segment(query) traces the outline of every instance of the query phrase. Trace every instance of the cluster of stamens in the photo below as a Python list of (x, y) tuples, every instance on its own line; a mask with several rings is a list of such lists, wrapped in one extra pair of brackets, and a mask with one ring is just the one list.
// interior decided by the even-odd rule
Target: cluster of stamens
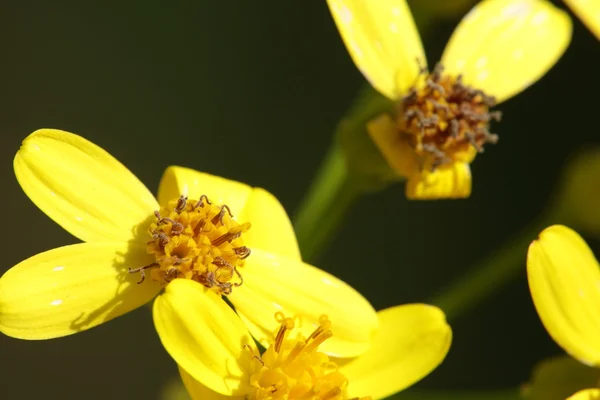
[(453, 77), (443, 73), (443, 67), (439, 63), (430, 74), (422, 68), (419, 83), (401, 100), (398, 127), (400, 133), (414, 149), (417, 154), (425, 160), (424, 164), (434, 170), (439, 166), (455, 161), (471, 161), (476, 152), (483, 152), (485, 143), (497, 143), (498, 136), (489, 132), (489, 123), (493, 120), (500, 121), (501, 113), (497, 111), (492, 112), (488, 110), (496, 104), (494, 97), (488, 96), (483, 91), (464, 85), (461, 76)]
[(220, 294), (229, 295), (234, 287), (239, 286), (244, 282), (239, 270), (244, 265), (244, 259), (250, 255), (250, 249), (243, 244), (242, 234), (250, 228), (250, 223), (240, 224), (234, 220), (228, 205), (219, 206), (212, 204), (204, 194), (197, 200), (189, 200), (185, 195), (171, 201), (155, 213), (156, 221), (151, 224), (149, 230), (152, 240), (148, 241), (147, 252), (155, 257), (155, 262), (149, 265), (129, 270), (130, 274), (140, 272), (141, 276), (140, 284), (145, 278), (146, 270), (151, 269), (151, 278), (165, 285), (174, 279), (179, 278), (191, 279)]
[[(275, 316), (280, 325), (275, 337), (274, 343), (263, 353), (262, 357), (254, 352), (251, 347), (246, 346), (253, 360), (254, 372), (250, 380), (252, 391), (245, 396), (249, 400), (293, 400), (297, 399), (308, 400), (345, 400), (348, 381), (346, 377), (339, 371), (338, 367), (325, 353), (318, 351), (319, 346), (326, 340), (332, 336), (331, 323), (325, 315), (320, 318), (320, 325), (308, 338), (304, 338), (299, 334), (294, 338), (288, 338), (289, 334), (295, 325), (293, 319), (287, 318), (279, 311)], [(354, 398), (351, 400), (370, 400), (369, 396), (362, 398)]]

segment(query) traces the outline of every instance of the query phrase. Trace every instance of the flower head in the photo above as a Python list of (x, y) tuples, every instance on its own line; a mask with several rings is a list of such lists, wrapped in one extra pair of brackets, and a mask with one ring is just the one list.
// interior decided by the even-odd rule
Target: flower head
[(470, 164), (478, 153), (482, 153), (486, 144), (495, 143), (499, 137), (489, 131), (490, 122), (500, 120), (500, 114), (489, 109), (523, 90), (542, 76), (558, 59), (568, 45), (571, 35), (571, 22), (567, 15), (544, 0), (483, 0), (465, 16), (450, 39), (440, 61), (432, 72), (428, 72), (423, 48), (406, 0), (385, 1), (343, 0), (327, 0), (341, 35), (355, 64), (374, 88), (398, 104), (395, 120), (385, 115), (371, 122), (367, 128), (374, 142), (390, 165), (398, 174), (407, 178), (406, 193), (410, 199), (467, 198), (471, 192)]
[[(14, 266), (0, 278), (0, 331), (7, 335), (24, 339), (47, 339), (73, 334), (93, 327), (141, 306), (156, 297), (153, 308), (155, 326), (165, 347), (180, 365), (196, 377), (202, 376), (205, 366), (217, 349), (241, 343), (229, 343), (227, 334), (213, 330), (216, 321), (227, 326), (244, 322), (246, 328), (263, 343), (268, 343), (277, 324), (271, 317), (277, 311), (302, 317), (305, 334), (319, 326), (320, 308), (339, 328), (340, 335), (323, 346), (328, 353), (343, 356), (355, 356), (367, 351), (379, 323), (374, 309), (359, 293), (335, 277), (302, 262), (292, 227), (284, 209), (274, 196), (264, 190), (185, 168), (172, 166), (166, 170), (160, 183), (157, 199), (131, 172), (101, 148), (79, 136), (63, 131), (44, 129), (35, 132), (25, 139), (14, 160), (15, 173), (23, 190), (40, 209), (66, 230), (84, 242), (58, 248), (38, 254)], [(236, 308), (240, 317), (227, 311), (230, 307), (221, 299), (224, 294)], [(190, 352), (189, 337), (194, 337), (194, 352)], [(193, 354), (204, 354), (201, 358), (189, 357)]]
[[(541, 320), (551, 337), (570, 355), (584, 364), (596, 367), (600, 366), (600, 266), (584, 240), (574, 231), (564, 226), (557, 225), (546, 228), (530, 246), (527, 259), (528, 280), (533, 301)], [(584, 396), (593, 392), (598, 394), (598, 390), (579, 394), (577, 399), (590, 398)]]
[[(237, 353), (223, 353), (233, 359), (223, 358), (221, 363), (245, 366), (244, 372), (238, 376), (242, 390), (234, 392), (220, 390), (219, 383), (222, 378), (197, 380), (180, 367), (180, 372), (184, 383), (193, 399), (212, 400), (233, 398), (255, 400), (309, 400), (380, 399), (402, 390), (424, 377), (442, 362), (449, 348), (452, 334), (442, 312), (437, 308), (421, 304), (412, 304), (392, 308), (378, 312), (381, 328), (374, 339), (372, 349), (359, 357), (342, 360), (330, 356), (322, 351), (322, 346), (335, 337), (336, 328), (326, 316), (321, 317), (319, 326), (308, 336), (298, 332), (298, 326), (302, 324), (301, 320), (286, 317), (281, 313), (276, 313), (275, 318), (280, 325), (266, 351), (260, 354), (253, 344), (247, 344), (237, 349)], [(243, 329), (237, 333), (243, 338)]]

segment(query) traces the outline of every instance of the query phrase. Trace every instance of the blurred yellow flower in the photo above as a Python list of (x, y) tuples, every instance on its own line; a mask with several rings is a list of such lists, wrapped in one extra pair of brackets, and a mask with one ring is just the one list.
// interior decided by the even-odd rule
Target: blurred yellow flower
[(592, 32), (596, 37), (600, 39), (600, 2), (596, 0), (564, 0), (574, 12)]
[[(584, 364), (596, 367), (600, 366), (600, 266), (584, 240), (574, 231), (564, 226), (556, 225), (544, 230), (530, 246), (527, 259), (527, 267), (529, 286), (533, 301), (542, 322), (551, 337), (570, 355)], [(600, 390), (594, 389), (581, 392), (571, 398), (578, 399), (596, 398), (600, 394)]]
[[(373, 341), (373, 345), (368, 352), (354, 359), (337, 360), (322, 352), (322, 346), (335, 337), (336, 328), (325, 315), (321, 318), (320, 325), (309, 335), (293, 332), (297, 327), (295, 319), (287, 318), (281, 313), (276, 314), (277, 321), (281, 324), (273, 341), (262, 355), (253, 344), (231, 348), (222, 358), (216, 367), (221, 368), (225, 365), (241, 366), (243, 373), (237, 376), (239, 391), (222, 391), (221, 386), (222, 376), (217, 375), (213, 378), (196, 380), (180, 367), (181, 377), (193, 400), (207, 400), (246, 399), (250, 400), (285, 399), (291, 400), (304, 399), (317, 400), (368, 399), (381, 399), (404, 389), (426, 376), (444, 360), (450, 346), (452, 334), (442, 311), (435, 307), (419, 304), (412, 304), (390, 308), (377, 313), (381, 328)], [(247, 343), (249, 338), (244, 327), (240, 325), (237, 332), (238, 338), (237, 343)], [(230, 326), (227, 331), (233, 332)]]
[(450, 39), (439, 64), (429, 73), (423, 47), (406, 0), (367, 1), (363, 0), (328, 0), (330, 10), (353, 61), (372, 86), (387, 97), (398, 102), (397, 120), (385, 115), (369, 124), (367, 130), (384, 157), (398, 174), (407, 178), (406, 196), (413, 199), (466, 198), (471, 194), (470, 164), (477, 153), (483, 152), (485, 143), (495, 143), (498, 136), (489, 132), (489, 122), (500, 119), (500, 113), (488, 110), (493, 106), (513, 96), (532, 84), (547, 72), (563, 53), (570, 41), (572, 28), (570, 18), (545, 0), (485, 0), (478, 4), (463, 18)]
[[(327, 313), (340, 333), (324, 346), (329, 353), (347, 357), (359, 355), (368, 350), (379, 323), (376, 313), (368, 301), (348, 285), (328, 273), (302, 263), (292, 226), (284, 209), (274, 196), (262, 189), (177, 166), (167, 168), (160, 183), (157, 199), (129, 170), (101, 148), (81, 137), (64, 131), (44, 129), (35, 132), (25, 139), (14, 160), (15, 175), (27, 196), (45, 213), (66, 230), (84, 242), (40, 253), (14, 266), (0, 278), (0, 331), (9, 336), (25, 339), (49, 339), (83, 331), (137, 308), (158, 295), (153, 307), (155, 326), (164, 346), (180, 365), (195, 376), (202, 376), (204, 363), (211, 363), (211, 357), (218, 357), (218, 349), (229, 345), (240, 346), (240, 342), (230, 343), (228, 333), (213, 330), (216, 322), (225, 326), (238, 323), (220, 295), (227, 295), (251, 333), (265, 343), (270, 342), (277, 323), (272, 317), (277, 310), (302, 318), (304, 335), (318, 327), (321, 313)], [(227, 371), (235, 375), (236, 368), (232, 364)]]

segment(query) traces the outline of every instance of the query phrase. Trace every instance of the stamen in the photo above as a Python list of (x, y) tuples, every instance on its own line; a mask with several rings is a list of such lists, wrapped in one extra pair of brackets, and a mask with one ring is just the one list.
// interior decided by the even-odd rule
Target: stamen
[(140, 272), (141, 277), (140, 281), (137, 282), (137, 284), (141, 284), (145, 279), (145, 270), (150, 268), (157, 267), (160, 265), (157, 263), (151, 263), (151, 264), (133, 269), (134, 268), (129, 268), (128, 271), (131, 274)]
[[(252, 226), (248, 223), (240, 224), (234, 219), (230, 208), (226, 205), (214, 205), (206, 195), (201, 195), (198, 201), (189, 200), (187, 196), (182, 195), (155, 211), (156, 220), (149, 228), (150, 240), (147, 247), (148, 252), (156, 258), (152, 266), (157, 267), (152, 273), (151, 277), (165, 285), (176, 278), (192, 279), (219, 294), (224, 295), (231, 294), (232, 288), (242, 285), (244, 280), (240, 272), (245, 260), (251, 253), (250, 249), (243, 244), (242, 235)], [(142, 282), (145, 278), (144, 271), (148, 266), (129, 270), (142, 273)]]
[(488, 128), (490, 121), (500, 121), (501, 113), (497, 111), (490, 112), (489, 108), (496, 104), (495, 98), (486, 94), (481, 90), (466, 86), (462, 81), (462, 76), (453, 77), (445, 74), (441, 64), (437, 64), (430, 74), (418, 63), (422, 76), (401, 100), (398, 124), (400, 137), (407, 142), (422, 159), (421, 165), (430, 165), (433, 171), (438, 167), (456, 161), (463, 161), (472, 159), (474, 152), (484, 152), (484, 144), (497, 142), (498, 136), (489, 134)]

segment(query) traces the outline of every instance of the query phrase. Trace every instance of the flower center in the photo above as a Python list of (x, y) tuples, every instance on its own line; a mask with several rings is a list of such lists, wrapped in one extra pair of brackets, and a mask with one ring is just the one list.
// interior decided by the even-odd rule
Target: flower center
[(423, 69), (418, 84), (410, 90), (408, 95), (402, 98), (400, 106), (399, 131), (419, 156), (424, 159), (424, 165), (434, 170), (439, 166), (456, 161), (470, 162), (477, 152), (483, 152), (485, 143), (497, 143), (498, 136), (489, 132), (489, 124), (491, 120), (500, 121), (501, 112), (490, 112), (489, 108), (496, 104), (495, 98), (487, 95), (483, 91), (464, 85), (461, 76), (453, 77), (443, 73), (443, 67), (439, 63), (430, 74)]
[(151, 224), (149, 230), (152, 240), (148, 242), (147, 251), (155, 257), (155, 263), (128, 271), (132, 273), (141, 272), (141, 283), (145, 277), (145, 270), (151, 268), (151, 278), (165, 285), (174, 279), (179, 278), (191, 279), (220, 294), (229, 295), (235, 286), (239, 286), (244, 282), (238, 269), (244, 266), (244, 259), (250, 255), (250, 249), (244, 245), (241, 236), (251, 227), (250, 223), (240, 224), (234, 220), (228, 205), (216, 206), (204, 195), (198, 200), (189, 200), (185, 196), (169, 201), (167, 205), (155, 212), (156, 221)]
[[(299, 334), (293, 339), (287, 338), (294, 326), (294, 322), (291, 318), (287, 318), (279, 311), (275, 316), (280, 325), (273, 344), (261, 355), (255, 354), (251, 348), (247, 347), (253, 359), (253, 368), (254, 372), (250, 380), (252, 391), (245, 396), (247, 400), (347, 400), (346, 391), (349, 380), (338, 370), (338, 366), (324, 353), (318, 351), (319, 345), (332, 336), (331, 324), (325, 315), (320, 318), (320, 326), (306, 339)], [(371, 400), (366, 397), (357, 400)]]

